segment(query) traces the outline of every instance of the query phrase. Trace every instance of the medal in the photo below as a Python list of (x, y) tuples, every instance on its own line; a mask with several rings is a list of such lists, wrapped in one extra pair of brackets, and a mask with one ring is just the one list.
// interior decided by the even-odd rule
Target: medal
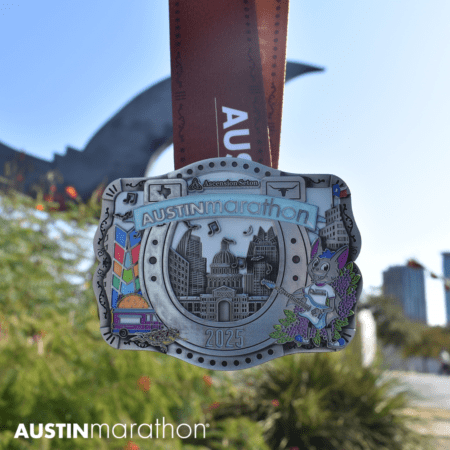
[[(233, 370), (251, 367), (281, 356), (297, 352), (332, 351), (345, 348), (354, 336), (356, 303), (362, 289), (361, 275), (355, 262), (362, 242), (352, 213), (350, 188), (335, 175), (286, 173), (277, 169), (282, 89), (284, 81), (284, 61), (269, 70), (262, 70), (269, 53), (258, 40), (266, 41), (270, 32), (275, 40), (287, 26), (287, 2), (263, 0), (238, 2), (233, 0), (212, 4), (206, 0), (196, 2), (170, 1), (175, 171), (158, 177), (117, 179), (103, 193), (102, 217), (94, 241), (95, 252), (100, 264), (95, 275), (94, 286), (99, 305), (101, 334), (113, 348), (162, 352), (199, 366), (221, 370)], [(208, 74), (219, 79), (208, 85), (190, 66), (203, 68), (208, 60)], [(209, 12), (220, 19), (205, 33), (201, 21)], [(205, 50), (210, 42), (216, 42), (215, 54)], [(273, 16), (275, 28), (262, 25)], [(281, 58), (274, 46), (272, 61)], [(202, 83), (204, 96), (199, 94)]]

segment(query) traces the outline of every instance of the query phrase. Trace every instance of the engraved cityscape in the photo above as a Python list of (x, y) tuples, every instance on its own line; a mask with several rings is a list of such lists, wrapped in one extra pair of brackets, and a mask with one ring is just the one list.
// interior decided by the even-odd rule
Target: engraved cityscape
[(265, 231), (260, 227), (257, 234), (254, 234), (248, 246), (246, 257), (238, 257), (230, 250), (230, 246), (234, 245), (235, 241), (226, 237), (222, 239), (219, 250), (214, 256), (210, 265), (210, 272), (207, 272), (207, 260), (203, 255), (201, 238), (193, 234), (194, 229), (190, 228), (184, 233), (175, 249), (169, 248), (169, 277), (174, 292), (180, 303), (186, 310), (200, 318), (210, 321), (221, 322), (229, 322), (245, 319), (261, 309), (272, 291), (260, 283), (264, 278), (275, 282), (278, 274), (279, 258), (279, 250), (278, 239), (272, 227)]

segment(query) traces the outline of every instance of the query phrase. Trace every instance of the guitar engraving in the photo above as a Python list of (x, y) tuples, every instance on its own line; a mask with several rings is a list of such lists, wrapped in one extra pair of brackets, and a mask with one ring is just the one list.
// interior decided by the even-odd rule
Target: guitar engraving
[(313, 324), (315, 328), (320, 329), (324, 328), (327, 325), (326, 320), (327, 313), (333, 310), (329, 306), (317, 304), (311, 296), (302, 291), (303, 297), (295, 296), (284, 289), (278, 286), (274, 283), (268, 280), (261, 280), (261, 284), (280, 293), (289, 299), (288, 305), (291, 302), (303, 308), (305, 311), (297, 313), (301, 316), (305, 317)]

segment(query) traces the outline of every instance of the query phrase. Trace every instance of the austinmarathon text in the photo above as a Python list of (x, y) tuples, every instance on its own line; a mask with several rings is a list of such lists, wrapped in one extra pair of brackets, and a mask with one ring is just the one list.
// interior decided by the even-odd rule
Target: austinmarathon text
[(153, 203), (134, 209), (134, 216), (135, 228), (139, 231), (157, 225), (182, 220), (209, 217), (245, 217), (276, 220), (300, 225), (315, 231), (318, 214), (318, 207), (314, 205), (289, 199), (259, 195), (231, 194), (225, 193), (222, 194), (192, 195)]
[(102, 438), (110, 439), (110, 437), (120, 439), (138, 437), (145, 439), (168, 439), (172, 439), (176, 438), (185, 439), (192, 437), (202, 439), (206, 438), (206, 429), (210, 424), (197, 423), (192, 426), (185, 423), (174, 425), (166, 421), (164, 416), (161, 423), (157, 418), (154, 424), (142, 423), (144, 424), (130, 424), (118, 423), (111, 426), (107, 424), (87, 424), (57, 423), (19, 424), (13, 438), (38, 439), (42, 438), (47, 439), (61, 438), (70, 439), (85, 438), (83, 439)]

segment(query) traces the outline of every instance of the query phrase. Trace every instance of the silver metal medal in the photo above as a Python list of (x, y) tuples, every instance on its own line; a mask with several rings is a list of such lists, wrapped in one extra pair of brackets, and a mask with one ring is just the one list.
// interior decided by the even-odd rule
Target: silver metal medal
[(354, 262), (360, 250), (361, 240), (352, 212), (350, 190), (342, 180), (333, 175), (302, 175), (282, 172), (245, 159), (233, 158), (215, 158), (202, 161), (160, 177), (117, 179), (104, 190), (101, 222), (95, 237), (94, 247), (99, 264), (93, 283), (99, 307), (101, 332), (106, 342), (114, 348), (163, 352), (196, 365), (219, 370), (233, 370), (247, 368), (281, 356), (299, 352), (333, 351), (347, 347), (355, 332), (355, 312), (362, 285), (361, 273)]

